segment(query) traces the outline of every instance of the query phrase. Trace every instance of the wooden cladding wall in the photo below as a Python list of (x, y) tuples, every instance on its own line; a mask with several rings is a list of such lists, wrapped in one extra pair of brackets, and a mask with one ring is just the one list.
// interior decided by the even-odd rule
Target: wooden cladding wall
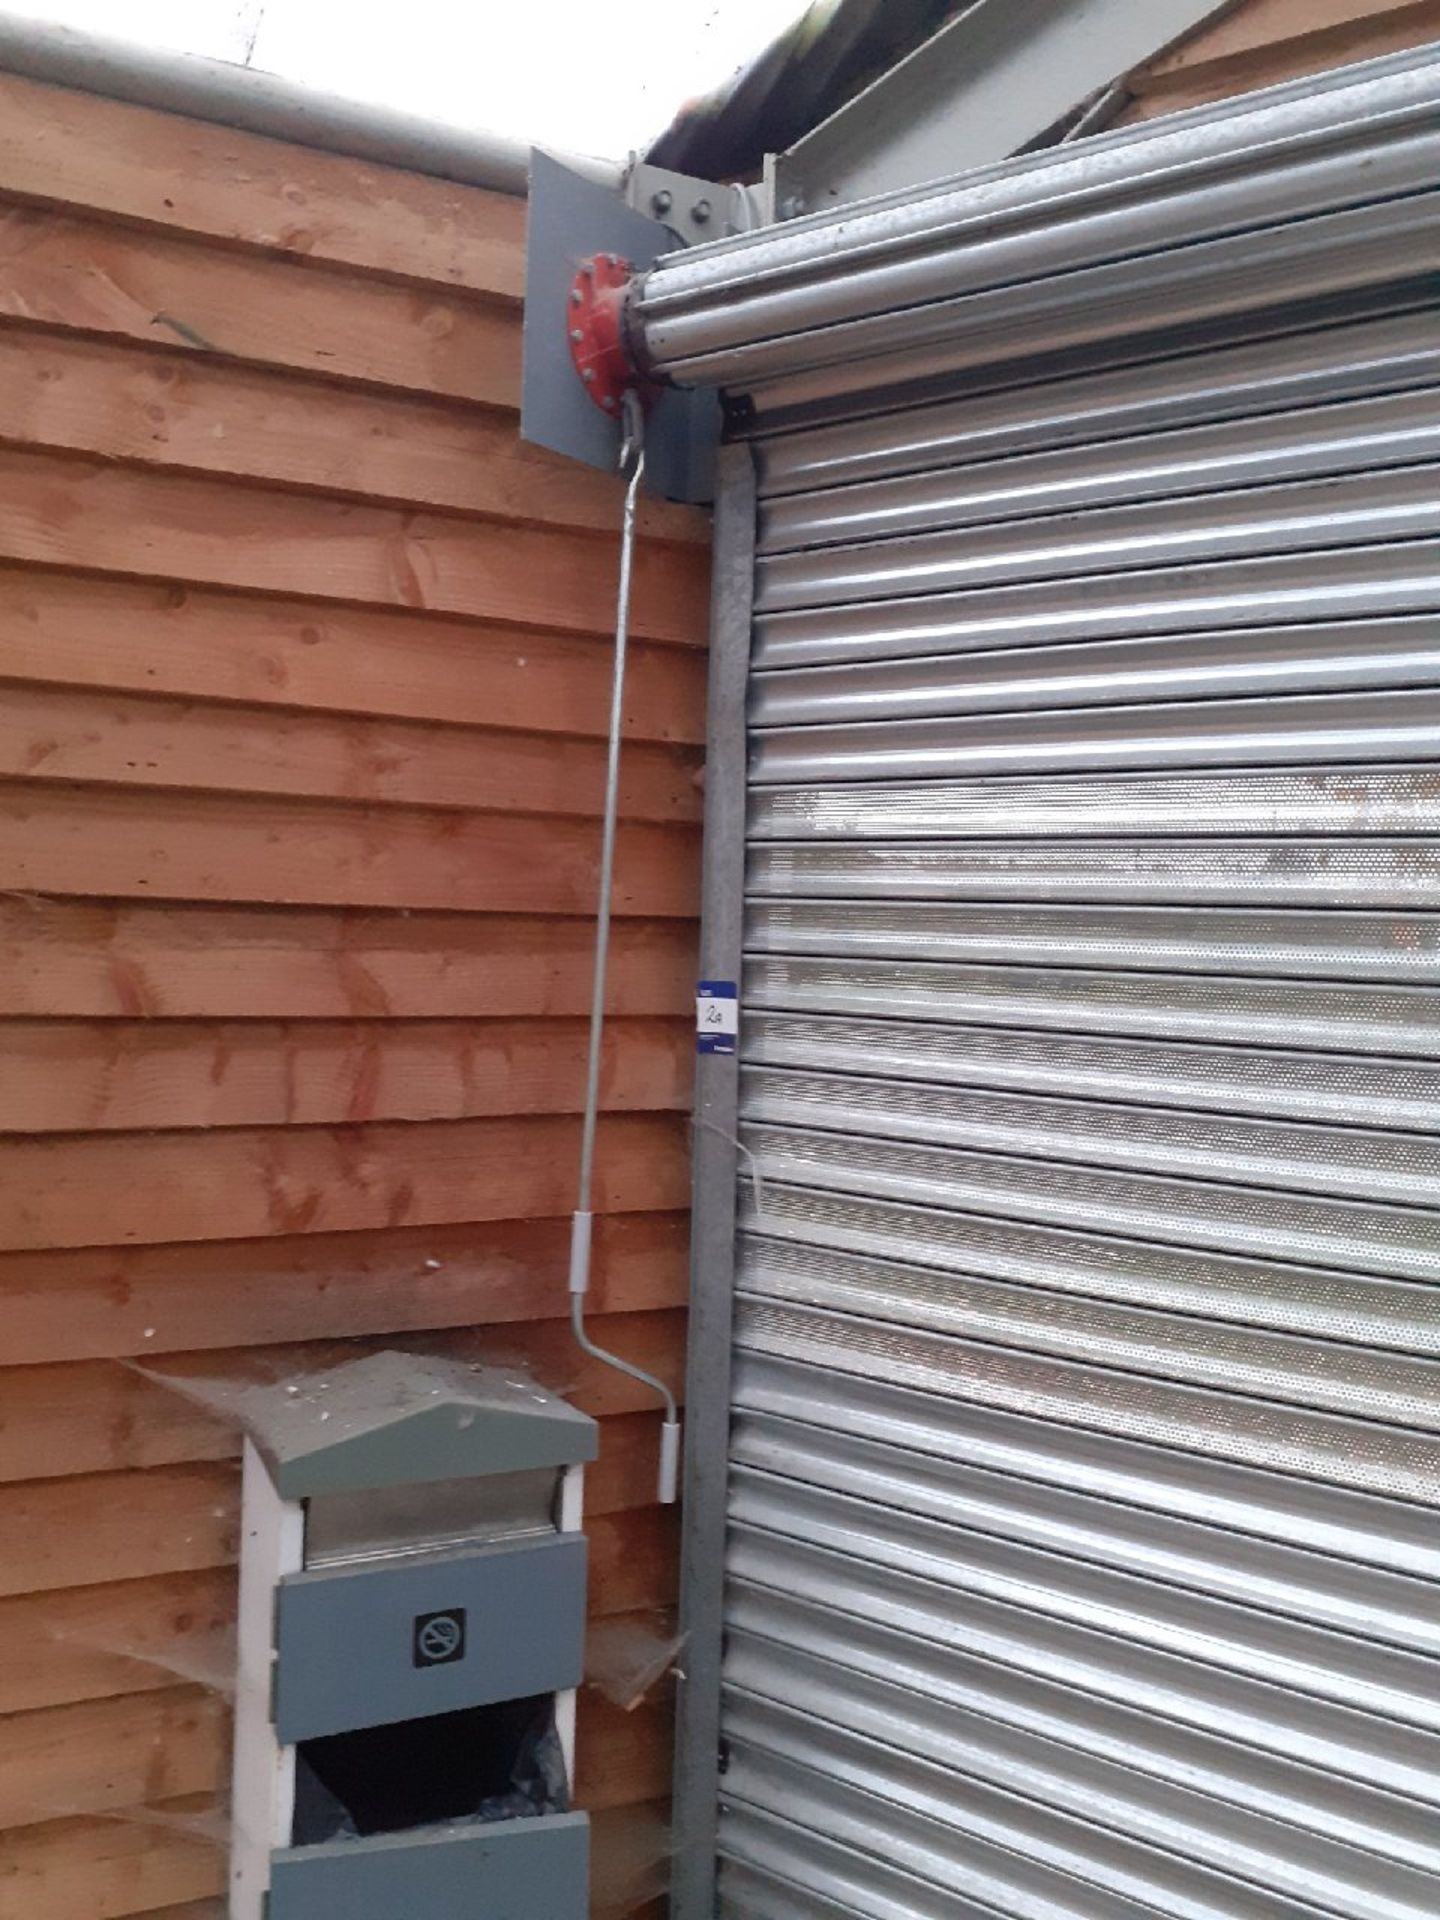
[(1324, 72), (1343, 65), (1406, 50), (1440, 38), (1440, 0), (1242, 0), (1127, 80), (1133, 99), (1123, 118), (1133, 120), (1221, 100), (1237, 94)]
[[(236, 1436), (156, 1375), (302, 1366), (396, 1340), (525, 1364), (603, 1419), (603, 1454), (589, 1487), (596, 1617), (656, 1619), (673, 1602), (675, 1528), (652, 1501), (658, 1417), (632, 1382), (578, 1361), (562, 1319), (596, 872), (619, 499), (609, 480), (526, 449), (516, 436), (524, 209), (517, 201), (0, 75), (0, 1294), (0, 1920), (196, 1920), (219, 1913), (227, 1731), (222, 1692), (234, 1604)], [(599, 1193), (595, 1308), (600, 1336), (678, 1383), (686, 1261), (686, 1120), (707, 583), (706, 527), (698, 515), (651, 506), (638, 568)], [(653, 1890), (670, 1757), (663, 1699), (626, 1712), (588, 1690), (581, 1709), (579, 1793), (597, 1820), (597, 1912), (631, 1911)]]

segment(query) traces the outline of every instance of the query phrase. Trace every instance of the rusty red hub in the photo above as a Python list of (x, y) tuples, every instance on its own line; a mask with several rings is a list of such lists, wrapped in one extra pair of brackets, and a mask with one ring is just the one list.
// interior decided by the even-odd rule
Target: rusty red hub
[(607, 415), (619, 419), (625, 392), (635, 388), (647, 404), (654, 390), (644, 379), (629, 354), (624, 331), (625, 292), (634, 271), (630, 263), (614, 254), (598, 254), (582, 264), (569, 290), (566, 324), (572, 361), (589, 395)]

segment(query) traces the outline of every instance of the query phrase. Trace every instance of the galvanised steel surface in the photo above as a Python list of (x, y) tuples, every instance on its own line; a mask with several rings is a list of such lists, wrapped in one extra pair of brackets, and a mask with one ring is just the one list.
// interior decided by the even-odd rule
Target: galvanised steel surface
[[(737, 1358), (734, 1379), (737, 1423), (748, 1414), (773, 1416), (793, 1434), (801, 1422), (818, 1431), (872, 1439), (1008, 1474), (1027, 1484), (1046, 1482), (1142, 1511), (1144, 1515), (1167, 1514), (1224, 1530), (1209, 1537), (1227, 1555), (1248, 1552), (1241, 1535), (1262, 1543), (1279, 1541), (1327, 1556), (1327, 1581), (1368, 1580), (1380, 1568), (1428, 1582), (1440, 1576), (1440, 1539), (1425, 1508), (1355, 1494), (1322, 1479), (1288, 1477), (1277, 1460), (1260, 1469), (1232, 1463), (1213, 1446), (1174, 1450), (1108, 1433), (1104, 1419), (1065, 1425), (953, 1391), (936, 1395), (763, 1353), (754, 1343)], [(1440, 1861), (1440, 1834), (1430, 1833), (1433, 1857)], [(1214, 1404), (1207, 1396), (1188, 1396), (1196, 1408)], [(1209, 1430), (1197, 1411), (1196, 1433)]]
[(764, 434), (755, 445), (768, 514), (780, 513), (782, 496), (955, 466), (1005, 455), (1072, 447), (1090, 450), (1098, 442), (1198, 424), (1213, 433), (1252, 414), (1424, 387), (1440, 379), (1440, 351), (1430, 308), (1245, 345), (1158, 359), (1114, 371), (1046, 377), (945, 403), (927, 402), (826, 426)]
[[(1319, 1620), (1403, 1649), (1435, 1652), (1435, 1621), (1425, 1610), (1425, 1583), (1334, 1566), (1324, 1555), (1236, 1543), (1219, 1559), (1211, 1530), (1148, 1514), (1135, 1516), (1106, 1502), (1024, 1487), (1008, 1474), (991, 1474), (948, 1462), (929, 1462), (916, 1478), (916, 1457), (871, 1441), (833, 1438), (822, 1450), (807, 1445), (805, 1434), (758, 1416), (741, 1416), (736, 1435), (737, 1468), (784, 1473), (787, 1457), (804, 1466), (819, 1484), (856, 1498), (877, 1498), (983, 1534), (1041, 1545), (1048, 1543), (1115, 1568), (1174, 1584), (1198, 1594), (1247, 1600), (1260, 1591), (1276, 1614), (1301, 1623)], [(1361, 1646), (1356, 1659), (1363, 1669), (1373, 1660), (1370, 1648)], [(1376, 1650), (1372, 1682), (1384, 1669), (1385, 1653)]]
[[(987, 1651), (948, 1650), (924, 1638), (857, 1622), (838, 1628), (830, 1610), (750, 1582), (736, 1583), (732, 1605), (735, 1685), (756, 1696), (775, 1690), (793, 1699), (799, 1687), (839, 1700), (843, 1689), (883, 1690), (896, 1717), (929, 1717), (921, 1701), (967, 1717), (967, 1730), (982, 1748), (1016, 1733), (1088, 1750), (1102, 1778), (1116, 1760), (1133, 1772), (1127, 1789), (1142, 1804), (1154, 1794), (1198, 1792), (1233, 1804), (1229, 1811), (1206, 1805), (1206, 1816), (1223, 1831), (1232, 1818), (1243, 1832), (1252, 1814), (1289, 1821), (1347, 1849), (1331, 1856), (1346, 1878), (1365, 1878), (1373, 1898), (1381, 1891), (1372, 1863), (1358, 1850), (1391, 1823), (1413, 1829), (1410, 1844), (1401, 1848), (1405, 1867), (1435, 1867), (1438, 1855), (1417, 1814), (1383, 1793), (1343, 1787), (1299, 1766), (1261, 1764), (1247, 1746), (1137, 1711), (1118, 1701), (1086, 1700), (1049, 1679), (988, 1658)], [(1283, 1830), (1269, 1828), (1272, 1857), (1283, 1843)], [(1052, 1773), (1053, 1790), (1068, 1795), (1063, 1774)]]
[(1440, 594), (1440, 543), (1424, 539), (1335, 550), (1145, 568), (1140, 571), (1042, 581), (772, 615), (756, 623), (753, 659), (757, 669), (820, 666), (1052, 645), (1059, 642), (1167, 634), (1196, 635), (1293, 623), (1307, 625), (1360, 616), (1427, 612)]
[(1432, 1215), (1415, 1208), (1372, 1205), (1283, 1189), (1278, 1178), (1275, 1190), (1113, 1171), (1078, 1156), (1074, 1165), (1030, 1156), (912, 1145), (898, 1126), (876, 1125), (868, 1136), (755, 1124), (741, 1130), (741, 1140), (767, 1175), (804, 1187), (1046, 1224), (1065, 1224), (1113, 1235), (1331, 1266), (1429, 1282), (1440, 1282), (1440, 1242)]
[[(1103, 1368), (860, 1318), (762, 1303), (748, 1303), (740, 1324), (749, 1350), (938, 1394), (963, 1388), (964, 1396), (985, 1405), (1136, 1439), (1177, 1445), (1227, 1461), (1317, 1477), (1350, 1489), (1419, 1502), (1432, 1501), (1440, 1448), (1433, 1436), (1237, 1394), (1206, 1392), (1167, 1379), (1107, 1374)], [(1063, 1591), (1071, 1575), (1063, 1564), (1050, 1570)], [(868, 1524), (851, 1543), (857, 1556), (869, 1535)], [(1283, 1742), (1288, 1730), (1281, 1725), (1273, 1737)]]
[[(1390, 768), (1276, 770), (1272, 768), (1131, 778), (1010, 778), (794, 788), (756, 788), (751, 799), (751, 839), (760, 842), (949, 838), (1158, 833), (1184, 828), (1193, 834), (1276, 835), (1315, 832), (1361, 837), (1440, 832), (1440, 778), (1434, 768), (1420, 765)], [(1084, 725), (1079, 715), (1069, 715), (1070, 725)]]
[[(719, 1726), (718, 1913), (726, 1920), (1428, 1920), (1440, 1909), (1440, 354), (1431, 284), (1440, 57), (1434, 48), (691, 253), (650, 275), (639, 314), (654, 357), (748, 391), (758, 491), (731, 1352), (723, 1388), (728, 1525)], [(716, 1907), (679, 1900), (676, 1920), (711, 1920)]]
[[(1018, 266), (1030, 278), (1131, 250), (1138, 239), (1162, 250), (1226, 228), (1270, 224), (1364, 199), (1371, 165), (1382, 175), (1388, 147), (1434, 130), (1440, 68), (1432, 47), (1293, 86), (1123, 131), (941, 182), (742, 236), (663, 261), (640, 291), (639, 314), (650, 358), (664, 368), (683, 355), (750, 343), (785, 330), (787, 295), (806, 324), (832, 324), (853, 314), (892, 310), (954, 290), (948, 246), (976, 257), (977, 276), (990, 264), (976, 240), (1021, 242)], [(1309, 168), (1331, 166), (1319, 193), (1309, 193)]]
[[(1138, 373), (1142, 397), (1152, 389), (1144, 374), (1161, 363), (1184, 378), (1213, 356), (1222, 371), (1254, 349), (1274, 349), (1286, 372), (1295, 333), (1335, 332), (1413, 316), (1422, 323), (1433, 311), (1433, 273), (1410, 274), (1392, 249), (1373, 262), (1379, 276), (1369, 281), (1338, 275), (1327, 291), (1284, 297), (1285, 288), (1264, 282), (1260, 297), (1227, 311), (1201, 310), (1187, 320), (1165, 314), (1163, 302), (1136, 313), (1139, 335), (1102, 327), (1073, 328), (1074, 336), (1063, 348), (1063, 374), (1057, 373), (1057, 354), (1020, 339), (1018, 355), (1006, 352), (1002, 334), (977, 342), (977, 354), (960, 353), (945, 334), (868, 360), (869, 387), (857, 385), (856, 369), (850, 362), (824, 363), (791, 371), (754, 385), (745, 402), (756, 432), (769, 436), (848, 422), (862, 406), (872, 418), (884, 412), (895, 416), (963, 398), (983, 401), (1025, 387), (1032, 395), (1051, 399), (1056, 382), (1076, 382), (1083, 402), (1090, 378)], [(1347, 361), (1327, 398), (1378, 390), (1379, 383), (1359, 382)], [(1059, 400), (1057, 446), (1077, 437), (1063, 398)], [(1222, 390), (1215, 418), (1224, 419), (1228, 411)], [(1319, 268), (1307, 280), (1312, 287), (1326, 278)]]
[[(748, 1067), (742, 1082), (742, 1112), (755, 1120), (865, 1134), (875, 1131), (876, 1114), (883, 1114), (888, 1137), (1140, 1169), (1265, 1186), (1277, 1184), (1419, 1204), (1440, 1204), (1440, 1141), (1370, 1128), (1312, 1127), (1290, 1121), (1225, 1117), (1105, 1104), (1091, 1097), (1058, 1100), (1017, 1093), (977, 1092), (871, 1077), (875, 1064), (861, 1060), (855, 1075)], [(1276, 1108), (1283, 1104), (1283, 1078), (1273, 1097)], [(1223, 1098), (1224, 1088), (1204, 1091)]]
[(866, 781), (1006, 773), (1233, 765), (1313, 763), (1317, 758), (1351, 763), (1414, 759), (1432, 749), (1440, 723), (1440, 690), (1419, 689), (1335, 698), (1275, 694), (1263, 699), (1084, 708), (1059, 712), (1047, 709), (951, 718), (756, 731), (752, 764), (756, 778), (779, 783)]
[[(1233, 1328), (1198, 1332), (1183, 1318), (1074, 1299), (1052, 1289), (1034, 1292), (984, 1280), (959, 1279), (894, 1264), (836, 1257), (828, 1284), (814, 1275), (815, 1257), (750, 1246), (739, 1268), (755, 1297), (797, 1298), (825, 1309), (906, 1318), (909, 1323), (1083, 1361), (1167, 1372), (1175, 1379), (1268, 1395), (1276, 1400), (1321, 1406), (1336, 1412), (1378, 1416), (1433, 1430), (1440, 1410), (1440, 1371), (1433, 1362), (1394, 1355), (1357, 1359), (1290, 1334), (1279, 1336)], [(1358, 1312), (1348, 1317), (1364, 1333), (1366, 1316)], [(1403, 1335), (1404, 1325), (1383, 1328), (1393, 1338)]]
[[(1136, 1106), (1350, 1123), (1368, 1128), (1405, 1127), (1440, 1137), (1440, 1067), (1405, 1060), (1345, 1058), (1338, 1074), (1336, 1053), (1104, 1038), (1063, 1032), (1031, 1032), (903, 1020), (892, 1005), (883, 1019), (848, 1019), (800, 1012), (767, 1014), (759, 981), (747, 1026), (747, 1058), (752, 1067), (813, 1069), (838, 1081), (859, 1075), (919, 1083), (931, 1090), (960, 1086), (1122, 1101)], [(1407, 1151), (1426, 1155), (1433, 1142), (1406, 1134)], [(835, 1075), (836, 1057), (843, 1058), (847, 1073)], [(1028, 1005), (1017, 1012), (1023, 1024)]]
[[(1297, 1263), (1212, 1254), (1148, 1241), (1111, 1239), (1099, 1233), (974, 1214), (951, 1214), (886, 1199), (829, 1194), (774, 1181), (764, 1187), (764, 1210), (747, 1211), (743, 1265), (766, 1296), (835, 1306), (840, 1283), (854, 1286), (857, 1305), (886, 1295), (904, 1304), (913, 1325), (937, 1324), (934, 1289), (954, 1287), (957, 1301), (967, 1295), (955, 1272), (1049, 1290), (1055, 1315), (1064, 1296), (1087, 1297), (1205, 1315), (1291, 1334), (1360, 1342), (1403, 1353), (1436, 1356), (1436, 1332), (1423, 1292), (1402, 1281), (1340, 1270), (1317, 1273)], [(1030, 1296), (972, 1287), (969, 1298), (975, 1313), (1025, 1315)], [(1416, 1418), (1425, 1425), (1434, 1369), (1428, 1364), (1399, 1370), (1419, 1393)], [(1311, 1355), (1318, 1372), (1325, 1356)]]
[[(750, 705), (755, 726), (764, 730), (997, 713), (1273, 696), (1268, 705), (1298, 694), (1414, 689), (1440, 686), (1440, 637), (1432, 620), (1415, 616), (1382, 620), (1361, 619), (1187, 634), (1158, 639), (1126, 639), (833, 665), (756, 673)], [(1373, 786), (1382, 795), (1403, 789), (1403, 804), (1414, 814), (1428, 807), (1440, 824), (1440, 794), (1428, 769), (1421, 767), (1409, 783), (1377, 776)], [(1299, 711), (1321, 716), (1348, 710), (1313, 706)]]
[[(746, 963), (743, 987), (750, 1037), (774, 1044), (775, 1028), (760, 1012), (874, 1017), (931, 1023), (975, 1023), (962, 1039), (966, 1058), (1003, 1082), (1007, 1058), (1023, 1073), (1054, 1077), (1078, 1091), (1070, 1074), (1095, 1075), (1094, 1084), (1115, 1088), (1119, 1074), (1132, 1089), (1157, 1066), (1153, 1042), (1236, 1042), (1256, 1051), (1225, 1056), (1230, 1084), (1252, 1090), (1235, 1104), (1252, 1104), (1258, 1084), (1279, 1084), (1309, 1117), (1365, 1113), (1379, 1084), (1356, 1056), (1396, 1056), (1377, 1067), (1393, 1090), (1392, 1121), (1401, 1121), (1422, 1085), (1406, 1075), (1410, 1060), (1440, 1058), (1440, 993), (1420, 988), (1318, 984), (1309, 980), (1253, 979), (1044, 967), (754, 954)], [(1202, 1077), (1218, 1071), (1215, 1055), (1177, 1043), (1169, 1060), (1196, 1070), (1185, 1079), (1186, 1102), (1195, 1102)], [(1100, 1035), (1138, 1036), (1146, 1045), (1144, 1064), (1096, 1038)], [(1317, 1049), (1314, 1074), (1307, 1074), (1294, 1048)], [(1326, 1053), (1347, 1053), (1343, 1076), (1336, 1076)], [(986, 1028), (1009, 1029), (998, 1053)], [(1284, 1034), (1284, 1050), (1273, 1049), (1276, 1033)], [(1077, 1068), (1076, 1049), (1082, 1050), (1086, 1064)]]
[(767, 504), (762, 516), (763, 550), (771, 556), (818, 548), (1146, 499), (1178, 499), (1210, 486), (1239, 487), (1355, 473), (1434, 460), (1440, 449), (1440, 391), (1427, 387), (1339, 405), (1131, 437), (1085, 446), (970, 460), (942, 468), (779, 497)]
[[(917, 960), (978, 960), (1050, 965), (1364, 981), (1432, 987), (1440, 975), (1440, 912), (1410, 913), (1310, 912), (1226, 908), (1049, 906), (902, 901), (755, 902), (747, 919), (747, 940), (751, 953)], [(1283, 1045), (1286, 1033), (1277, 1027), (1273, 1038)], [(1143, 978), (1133, 990), (1145, 994)]]
[[(1000, 284), (917, 305), (866, 311), (857, 318), (800, 332), (788, 329), (805, 304), (782, 292), (779, 333), (728, 349), (657, 363), (680, 384), (760, 385), (800, 371), (821, 370), (826, 377), (815, 393), (834, 397), (895, 380), (895, 370), (880, 363), (866, 378), (858, 362), (932, 349), (937, 369), (952, 373), (1063, 350), (1075, 343), (1119, 343), (1140, 329), (1183, 328), (1234, 316), (1238, 291), (1249, 328), (1276, 311), (1379, 285), (1410, 286), (1416, 294), (1440, 264), (1439, 195), (1432, 191), (1317, 215), (1286, 225), (1223, 235), (1194, 244), (1063, 270), (1016, 287)], [(1001, 281), (1017, 270), (1013, 257), (993, 268)]]
[(1161, 501), (1141, 501), (976, 525), (772, 556), (757, 567), (757, 608), (761, 613), (890, 599), (977, 586), (1145, 569), (1187, 560), (1210, 561), (1397, 541), (1440, 534), (1440, 469), (1434, 463), (1250, 488), (1228, 489)]
[(973, 841), (944, 846), (911, 842), (870, 842), (854, 849), (812, 844), (760, 846), (752, 853), (747, 884), (755, 898), (863, 900), (879, 895), (902, 900), (1074, 900), (1348, 906), (1430, 905), (1440, 887), (1440, 839), (1361, 840), (1352, 847), (1314, 838), (1188, 841), (1170, 838), (1139, 841), (1120, 855), (1111, 842), (1065, 838), (1054, 845), (1005, 841)]

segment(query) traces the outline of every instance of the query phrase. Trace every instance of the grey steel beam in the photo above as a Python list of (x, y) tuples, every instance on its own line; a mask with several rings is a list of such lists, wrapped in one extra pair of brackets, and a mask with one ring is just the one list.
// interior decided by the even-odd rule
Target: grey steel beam
[[(698, 1060), (693, 1151), (693, 1224), (680, 1618), (684, 1645), (678, 1712), (674, 1792), (675, 1843), (671, 1903), (673, 1920), (714, 1920), (719, 1805), (721, 1681), (738, 1157), (738, 1056), (714, 1053)], [(746, 789), (746, 691), (749, 671), (756, 520), (756, 484), (751, 448), (741, 443), (721, 450), (717, 471), (700, 952), (700, 977), (738, 982), (741, 973)]]
[(1115, 0), (978, 0), (905, 59), (772, 163), (774, 200), (782, 218), (851, 202), (1000, 160), (1016, 153), (1101, 91), (1231, 4), (1231, 0)]

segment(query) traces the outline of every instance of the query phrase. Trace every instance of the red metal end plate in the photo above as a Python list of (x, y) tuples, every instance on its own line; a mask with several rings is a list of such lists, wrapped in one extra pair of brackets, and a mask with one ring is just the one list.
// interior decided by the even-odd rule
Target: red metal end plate
[(630, 263), (615, 254), (599, 254), (584, 262), (572, 281), (568, 296), (566, 324), (571, 357), (579, 376), (592, 400), (609, 416), (619, 419), (624, 393), (633, 387), (648, 399), (647, 387), (629, 354), (624, 341), (623, 314), (625, 291), (634, 271)]

